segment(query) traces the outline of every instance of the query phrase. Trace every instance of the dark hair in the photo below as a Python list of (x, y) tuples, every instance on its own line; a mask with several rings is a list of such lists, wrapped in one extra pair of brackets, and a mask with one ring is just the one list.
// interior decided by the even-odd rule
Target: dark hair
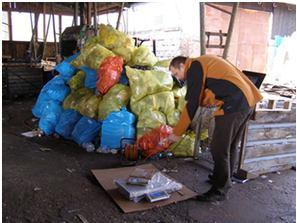
[(184, 64), (187, 58), (187, 57), (182, 56), (178, 56), (174, 58), (173, 58), (170, 63), (169, 68), (172, 66), (172, 67), (179, 68), (179, 66), (182, 62)]

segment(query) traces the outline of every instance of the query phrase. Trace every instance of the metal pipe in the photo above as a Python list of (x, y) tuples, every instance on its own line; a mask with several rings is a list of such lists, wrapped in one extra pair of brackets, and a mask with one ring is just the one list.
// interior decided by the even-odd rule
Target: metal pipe
[(206, 53), (205, 42), (205, 19), (204, 21), (205, 15), (205, 3), (201, 2), (200, 3), (200, 48), (201, 48), (200, 50), (200, 54), (203, 55)]
[(229, 24), (228, 33), (226, 41), (225, 46), (223, 53), (223, 58), (226, 59), (227, 59), (229, 49), (232, 36), (234, 25), (235, 20), (239, 4), (238, 2), (234, 3), (233, 4), (232, 13)]

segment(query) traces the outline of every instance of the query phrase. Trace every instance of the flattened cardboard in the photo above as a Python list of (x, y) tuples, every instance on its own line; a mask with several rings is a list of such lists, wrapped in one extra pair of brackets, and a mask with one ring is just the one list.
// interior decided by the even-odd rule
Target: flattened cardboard
[[(115, 202), (122, 210), (123, 212), (128, 213), (139, 211), (142, 211), (156, 207), (164, 206), (172, 203), (176, 203), (180, 201), (186, 200), (196, 196), (197, 194), (185, 186), (178, 192), (171, 193), (171, 197), (166, 200), (154, 203), (150, 203), (146, 201), (140, 201), (139, 203), (135, 203), (126, 199), (118, 190), (116, 184), (115, 186), (114, 180), (120, 178), (128, 178), (130, 174), (131, 174), (135, 167), (124, 167), (122, 168), (105, 169), (95, 170), (91, 170), (94, 175), (100, 184), (107, 192), (112, 198)], [(136, 167), (141, 168), (152, 170), (158, 170), (154, 165), (150, 164), (143, 164)]]

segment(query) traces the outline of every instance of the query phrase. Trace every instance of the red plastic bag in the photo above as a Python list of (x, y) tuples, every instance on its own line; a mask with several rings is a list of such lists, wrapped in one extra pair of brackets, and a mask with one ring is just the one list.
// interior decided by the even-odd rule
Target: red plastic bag
[(161, 125), (161, 126), (152, 130), (141, 137), (138, 141), (139, 146), (141, 147), (143, 154), (145, 157), (149, 157), (156, 154), (157, 153), (164, 151), (169, 148), (170, 144), (167, 140), (166, 140), (169, 135), (172, 134), (173, 128), (167, 125)]
[(98, 82), (97, 80), (96, 86), (98, 90), (101, 94), (104, 94), (113, 86), (119, 81), (123, 66), (124, 61), (122, 57), (116, 56), (109, 56), (104, 59), (100, 65), (98, 71)]

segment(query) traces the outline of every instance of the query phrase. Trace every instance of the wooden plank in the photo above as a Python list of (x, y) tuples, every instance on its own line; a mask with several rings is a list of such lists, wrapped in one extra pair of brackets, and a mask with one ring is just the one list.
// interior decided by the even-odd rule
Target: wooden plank
[(251, 121), (251, 124), (270, 123), (275, 123), (292, 122), (296, 122), (296, 104), (293, 104), (292, 107), (291, 111), (288, 112), (274, 111), (269, 112), (265, 111), (256, 111), (256, 119), (255, 121)]
[(295, 138), (296, 136), (296, 127), (292, 127), (294, 128), (272, 128), (254, 129), (249, 129), (248, 138), (247, 140), (250, 141), (262, 140), (269, 139), (274, 139), (287, 138), (285, 139), (291, 138)]
[(296, 150), (296, 143), (291, 143), (293, 144), (281, 144), (269, 145), (265, 145), (250, 147), (246, 147), (245, 150), (245, 159), (268, 156), (277, 155), (288, 153), (294, 153)]
[(243, 169), (251, 173), (266, 173), (275, 171), (283, 169), (284, 165), (286, 167), (295, 165), (296, 161), (296, 157), (295, 153), (289, 153), (291, 154), (279, 155), (272, 156), (261, 158), (263, 157), (251, 159), (246, 159), (244, 165), (243, 164)]

